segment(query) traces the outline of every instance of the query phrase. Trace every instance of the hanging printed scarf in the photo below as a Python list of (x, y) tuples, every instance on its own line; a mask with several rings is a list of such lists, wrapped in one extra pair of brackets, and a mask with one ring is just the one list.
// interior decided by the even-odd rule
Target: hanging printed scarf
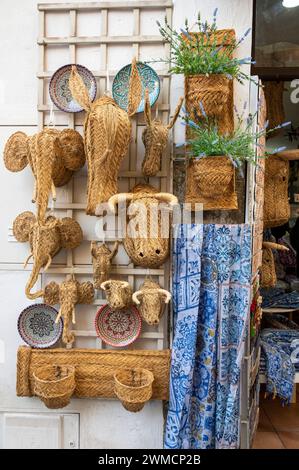
[(179, 225), (176, 229), (176, 237), (174, 245), (173, 290), (174, 312), (174, 340), (173, 345), (170, 384), (170, 398), (165, 437), (165, 448), (170, 449), (237, 448), (239, 439), (239, 403), (240, 371), (243, 354), (243, 343), (249, 310), (251, 267), (251, 231), (248, 225)]

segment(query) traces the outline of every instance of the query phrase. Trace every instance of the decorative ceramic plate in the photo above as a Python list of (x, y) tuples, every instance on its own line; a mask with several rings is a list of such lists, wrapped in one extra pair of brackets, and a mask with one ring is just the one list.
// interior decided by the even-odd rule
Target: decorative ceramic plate
[[(148, 88), (149, 92), (149, 96), (151, 107), (156, 102), (159, 96), (160, 90), (160, 79), (155, 70), (146, 64), (138, 61), (137, 66), (141, 78), (142, 84), (142, 99), (137, 110), (137, 114), (144, 111), (144, 97), (145, 89)], [(123, 109), (127, 111), (128, 105), (128, 98), (129, 82), (131, 70), (131, 64), (128, 64), (119, 71), (116, 75), (114, 79), (112, 87), (112, 91), (113, 97), (117, 104)]]
[[(69, 87), (69, 80), (72, 64), (68, 64), (58, 69), (52, 76), (49, 86), (49, 93), (53, 102), (60, 110), (71, 113), (81, 112), (83, 109), (72, 97)], [(88, 90), (91, 101), (94, 101), (97, 91), (97, 86), (95, 77), (86, 67), (76, 64), (79, 75), (81, 76)]]
[(98, 336), (106, 343), (115, 347), (122, 347), (127, 346), (134, 342), (138, 337), (141, 331), (142, 320), (139, 312), (136, 307), (132, 306), (126, 309), (118, 310), (114, 310), (107, 304), (100, 308), (96, 314), (95, 323), (95, 328)]
[(56, 344), (61, 337), (63, 329), (63, 325), (62, 318), (56, 325), (55, 320), (58, 314), (57, 310), (52, 307), (45, 304), (33, 304), (22, 311), (18, 319), (18, 331), (23, 340), (30, 346), (36, 348), (47, 348)]

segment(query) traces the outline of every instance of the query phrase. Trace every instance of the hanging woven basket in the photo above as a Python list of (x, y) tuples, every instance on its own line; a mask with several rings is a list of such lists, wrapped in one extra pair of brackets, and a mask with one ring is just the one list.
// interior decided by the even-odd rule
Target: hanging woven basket
[(208, 117), (219, 117), (221, 116), (228, 101), (230, 93), (230, 79), (222, 74), (212, 74), (208, 76), (204, 75), (193, 75), (185, 76), (185, 99), (187, 112), (191, 114), (194, 118), (194, 111), (195, 109), (198, 116), (202, 117), (200, 106), (200, 103), (202, 103), (204, 110)]
[(276, 227), (287, 223), (290, 217), (290, 206), (288, 196), (289, 166), (289, 161), (276, 156), (272, 156), (266, 160), (265, 165), (264, 203), (264, 228)]
[(124, 369), (117, 371), (114, 375), (115, 394), (119, 399), (126, 410), (133, 412), (137, 412), (142, 409), (147, 401), (149, 401), (152, 395), (152, 386), (154, 379), (153, 373), (146, 369), (140, 368), (136, 368), (132, 369)]
[(230, 210), (238, 208), (237, 195), (235, 191), (235, 169), (230, 159), (225, 156), (214, 156), (210, 157), (205, 157), (198, 160), (194, 159), (190, 162), (187, 172), (187, 181), (186, 202), (199, 203), (203, 203), (203, 210)]
[(261, 287), (266, 288), (275, 287), (277, 280), (274, 255), (272, 250), (289, 251), (289, 250), (286, 246), (271, 242), (263, 242), (262, 258), (261, 279)]
[(38, 396), (43, 402), (47, 408), (54, 409), (62, 408), (68, 405), (71, 397), (75, 389), (75, 368), (72, 366), (60, 366), (53, 365), (49, 366), (40, 367), (34, 371), (33, 375), (34, 385), (34, 394)]

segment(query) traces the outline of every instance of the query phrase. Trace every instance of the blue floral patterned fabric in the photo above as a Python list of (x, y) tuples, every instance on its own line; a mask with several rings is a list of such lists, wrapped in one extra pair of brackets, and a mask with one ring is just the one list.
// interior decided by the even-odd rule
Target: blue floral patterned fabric
[(237, 448), (239, 439), (239, 409), (240, 371), (250, 299), (251, 261), (251, 231), (248, 225), (193, 225), (177, 225), (173, 253), (174, 262), (173, 269), (174, 335), (170, 382), (170, 397), (165, 436), (165, 448), (174, 449)]

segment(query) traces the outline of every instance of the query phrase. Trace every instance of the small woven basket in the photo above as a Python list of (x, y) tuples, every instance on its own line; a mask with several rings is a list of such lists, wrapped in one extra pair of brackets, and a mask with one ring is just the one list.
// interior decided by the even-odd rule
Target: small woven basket
[(62, 408), (68, 405), (75, 388), (75, 368), (72, 366), (59, 366), (54, 365), (50, 366), (46, 366), (36, 369), (33, 374), (34, 384), (34, 394), (40, 398), (46, 406), (47, 408), (54, 409)]
[(193, 75), (185, 76), (185, 96), (187, 112), (193, 114), (194, 108), (200, 118), (201, 116), (201, 110), (199, 104), (201, 102), (208, 117), (221, 116), (230, 94), (230, 79), (222, 74), (212, 74), (208, 76), (204, 75)]
[(136, 368), (132, 369), (124, 369), (117, 371), (114, 375), (115, 394), (119, 399), (126, 410), (133, 412), (137, 412), (142, 409), (147, 401), (149, 401), (152, 395), (152, 386), (154, 379), (153, 373), (146, 369), (140, 368)]

